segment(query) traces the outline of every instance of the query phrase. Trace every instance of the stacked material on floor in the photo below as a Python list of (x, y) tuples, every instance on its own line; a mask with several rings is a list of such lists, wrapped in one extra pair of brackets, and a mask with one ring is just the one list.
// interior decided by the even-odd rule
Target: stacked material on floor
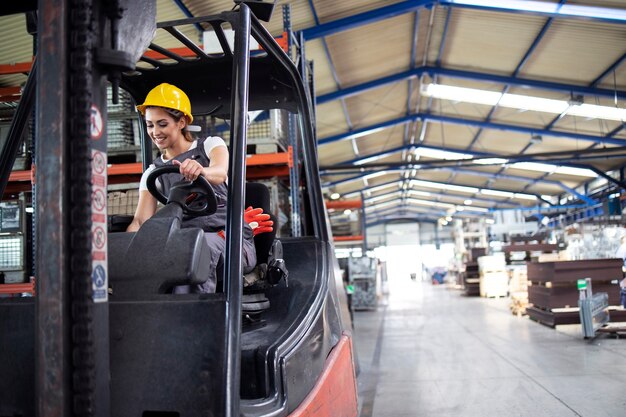
[(511, 300), (510, 308), (513, 314), (518, 316), (525, 315), (528, 304), (528, 283), (526, 265), (510, 267), (509, 272), (510, 277), (509, 284), (509, 292)]
[(481, 297), (506, 297), (508, 293), (508, 274), (506, 270), (506, 262), (503, 254), (498, 254), (496, 255), (478, 257), (479, 275), (479, 291)]
[(374, 258), (366, 257), (349, 257), (348, 266), (349, 281), (354, 289), (351, 302), (353, 310), (367, 310), (376, 309), (378, 298), (379, 282), (377, 272), (377, 263)]
[(479, 285), (480, 281), (478, 265), (477, 259), (486, 254), (486, 248), (476, 247), (478, 248), (471, 248), (467, 256), (467, 260), (464, 265), (465, 269), (463, 276), (463, 284), (466, 296), (476, 296), (480, 295), (480, 289)]
[(532, 284), (528, 286), (529, 301), (533, 306), (526, 309), (530, 318), (551, 327), (562, 324), (580, 324), (578, 304), (579, 294), (577, 287), (577, 280), (591, 277), (594, 293), (604, 292), (608, 294), (610, 307), (611, 321), (624, 321), (626, 317), (626, 310), (617, 308), (620, 300), (620, 291), (617, 282), (623, 277), (622, 266), (624, 262), (620, 259), (592, 259), (586, 260), (548, 262), (541, 263), (535, 262), (528, 262), (528, 279)]

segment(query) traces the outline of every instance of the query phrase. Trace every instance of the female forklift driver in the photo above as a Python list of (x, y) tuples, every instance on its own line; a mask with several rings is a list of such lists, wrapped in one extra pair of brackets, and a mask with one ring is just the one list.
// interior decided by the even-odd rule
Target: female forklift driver
[[(171, 84), (163, 83), (151, 90), (143, 103), (136, 108), (144, 115), (148, 133), (153, 142), (158, 148), (161, 154), (142, 175), (139, 188), (139, 198), (134, 218), (126, 231), (137, 231), (145, 221), (155, 214), (157, 207), (157, 201), (149, 192), (146, 185), (148, 174), (158, 166), (173, 165), (179, 166), (180, 174), (161, 175), (159, 184), (164, 194), (168, 195), (171, 184), (182, 177), (187, 180), (192, 181), (202, 175), (209, 181), (214, 189), (218, 204), (215, 214), (183, 220), (183, 227), (201, 227), (205, 232), (205, 237), (210, 249), (210, 274), (206, 282), (191, 288), (187, 285), (174, 288), (174, 293), (197, 292), (215, 292), (217, 278), (222, 276), (225, 246), (224, 233), (226, 217), (227, 189), (226, 185), (229, 159), (229, 154), (225, 143), (219, 136), (193, 140), (187, 126), (193, 121), (190, 102), (187, 95), (179, 88)], [(256, 264), (256, 256), (253, 235), (270, 230), (272, 225), (268, 215), (262, 213), (262, 209), (249, 209), (244, 213), (243, 244), (243, 264), (244, 273), (250, 272)], [(261, 226), (255, 228), (254, 233), (249, 224)]]

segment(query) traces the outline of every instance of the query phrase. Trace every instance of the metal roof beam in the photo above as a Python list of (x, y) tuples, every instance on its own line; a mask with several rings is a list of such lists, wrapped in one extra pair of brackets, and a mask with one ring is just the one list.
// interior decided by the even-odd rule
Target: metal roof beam
[(406, 13), (413, 12), (423, 7), (430, 7), (437, 4), (445, 6), (468, 8), (499, 12), (530, 14), (549, 17), (593, 20), (610, 23), (617, 23), (622, 24), (626, 23), (626, 11), (621, 9), (578, 5), (566, 5), (526, 0), (511, 0), (495, 2), (491, 0), (408, 0), (314, 26), (303, 30), (302, 32), (306, 40), (312, 40), (331, 35), (398, 16)]
[(409, 0), (386, 6), (358, 14), (339, 19), (302, 30), (305, 40), (312, 40), (331, 35), (362, 26), (398, 16), (406, 13), (415, 11), (422, 7), (432, 6), (437, 1), (431, 0)]
[[(554, 18), (549, 17), (542, 28), (531, 44), (513, 72), (512, 76), (516, 77), (527, 62), (545, 35), (552, 24)], [(467, 148), (469, 151), (479, 139), (483, 130), (482, 128), (477, 131)], [(485, 119), (486, 123), (490, 121), (498, 107), (498, 103), (492, 107)], [(502, 89), (502, 94), (508, 93), (511, 85), (507, 85)], [(560, 0), (560, 4), (566, 3), (564, 2), (568, 0)]]
[[(510, 205), (515, 206), (521, 206), (521, 204), (503, 200), (497, 200), (481, 197), (474, 195), (462, 194), (464, 195), (446, 193), (431, 191), (429, 189), (428, 193), (433, 196), (440, 198), (455, 198), (467, 200), (468, 199), (494, 205), (495, 206), (502, 204)], [(382, 197), (392, 196), (392, 195), (400, 193), (404, 191), (409, 191), (414, 189), (412, 188), (408, 190), (399, 189), (385, 193), (374, 196), (364, 198), (365, 202), (372, 199), (378, 199)], [(457, 203), (448, 203), (451, 204), (459, 204)], [(362, 190), (365, 191), (366, 189)]]
[[(331, 74), (335, 82), (336, 88), (339, 89), (341, 88), (341, 84), (327, 44), (326, 40), (322, 38), (322, 44), (325, 54), (330, 66)], [(342, 97), (341, 103), (347, 125), (349, 129), (352, 129), (353, 127), (347, 108), (345, 101)], [(308, 3), (313, 15), (316, 25), (319, 25), (320, 23), (315, 6), (312, 0), (308, 0)], [(299, 47), (303, 48), (304, 44)]]
[(406, 80), (412, 77), (419, 77), (426, 73), (432, 77), (439, 76), (477, 81), (492, 82), (518, 87), (526, 87), (542, 89), (570, 94), (572, 93), (613, 98), (626, 98), (626, 91), (605, 89), (546, 81), (520, 78), (515, 76), (504, 76), (486, 73), (429, 66), (422, 66), (394, 74), (369, 81), (350, 87), (337, 90), (333, 92), (320, 95), (316, 98), (317, 104), (323, 104), (330, 101), (348, 97), (390, 84)]
[(593, 87), (600, 83), (601, 80), (620, 66), (626, 59), (626, 54), (625, 52), (622, 56), (611, 65), (603, 72), (593, 81), (592, 81), (590, 86)]
[(444, 5), (499, 12), (529, 14), (559, 18), (569, 18), (600, 21), (607, 23), (626, 24), (626, 10), (621, 9), (580, 5), (572, 5), (553, 3), (548, 3), (543, 1), (525, 0), (508, 0), (504, 1), (482, 0), (439, 0), (440, 4)]
[(319, 146), (339, 141), (366, 136), (391, 127), (402, 124), (418, 120), (463, 125), (479, 128), (484, 128), (522, 133), (530, 135), (534, 134), (578, 140), (583, 140), (597, 143), (612, 144), (622, 146), (626, 144), (626, 140), (604, 136), (596, 136), (584, 134), (549, 130), (542, 128), (537, 128), (522, 126), (497, 123), (446, 116), (422, 113), (417, 113), (390, 120), (373, 125), (364, 127), (353, 131), (322, 138), (318, 142)]
[[(456, 167), (438, 167), (433, 170), (452, 171), (463, 174), (479, 176), (498, 179), (498, 178), (524, 182), (530, 182), (534, 181), (557, 186), (562, 188), (565, 191), (585, 202), (589, 204), (595, 204), (597, 202), (591, 198), (582, 194), (558, 181), (545, 179), (535, 179), (527, 177), (496, 173), (493, 173), (468, 169), (464, 169)], [(357, 175), (351, 177), (325, 184), (325, 187), (331, 187), (361, 179), (373, 173), (371, 172), (362, 172)], [(389, 173), (406, 171), (406, 168), (391, 168), (383, 170)], [(527, 194), (534, 195), (537, 199), (541, 199), (541, 196), (533, 193), (525, 193)], [(516, 191), (506, 190), (501, 190), (509, 192), (516, 193)], [(471, 186), (477, 188), (484, 188), (491, 189), (487, 187), (481, 187)]]

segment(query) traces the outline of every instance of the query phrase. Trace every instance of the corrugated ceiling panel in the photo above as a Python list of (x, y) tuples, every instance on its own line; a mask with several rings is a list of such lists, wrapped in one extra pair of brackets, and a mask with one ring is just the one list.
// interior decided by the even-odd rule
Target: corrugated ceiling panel
[(394, 119), (405, 115), (406, 111), (407, 91), (407, 87), (406, 82), (400, 82), (363, 93), (346, 99), (351, 120), (354, 128), (369, 126), (381, 122)]
[(378, 0), (344, 0), (340, 1), (332, 0), (313, 0), (313, 2), (319, 18), (322, 23), (334, 20), (368, 11), (399, 2), (400, 1)]
[(445, 124), (434, 122), (428, 122), (424, 143), (428, 145), (442, 147), (448, 147), (461, 149), (469, 145), (477, 130), (478, 129), (464, 125), (452, 124)]
[[(539, 129), (544, 129), (558, 114), (547, 113), (545, 112), (525, 111), (509, 108), (499, 108), (493, 115), (491, 119), (492, 122), (507, 125), (526, 127), (531, 127)], [(593, 131), (585, 133), (594, 133)]]
[(320, 165), (333, 165), (353, 159), (357, 157), (354, 152), (351, 141), (343, 141), (318, 147), (318, 156), (319, 154)]
[[(307, 0), (277, 0), (275, 6), (270, 22), (261, 22), (274, 36), (278, 36), (284, 31), (282, 6), (286, 4), (291, 4), (291, 14), (290, 14), (292, 29), (297, 30), (313, 26), (315, 24), (312, 12), (308, 4)], [(199, 0), (185, 0), (184, 2), (194, 16), (200, 16), (209, 15), (231, 10), (233, 6), (232, 0), (205, 1)]]
[(410, 64), (411, 36), (413, 28), (413, 18), (409, 13), (400, 16), (327, 37), (328, 46), (342, 86), (350, 86), (408, 69)]
[(453, 9), (447, 39), (442, 58), (442, 64), (446, 67), (483, 68), (495, 73), (512, 74), (546, 20), (542, 17), (526, 15), (499, 13), (467, 9)]
[(626, 46), (626, 25), (604, 24), (590, 21), (572, 20), (558, 20), (554, 21), (551, 29), (543, 39), (537, 52), (525, 67), (520, 75), (531, 78), (547, 79), (564, 82), (574, 82), (588, 85), (623, 54)]
[(614, 129), (620, 125), (620, 122), (597, 119), (588, 119), (580, 117), (570, 116), (564, 116), (555, 126), (555, 130), (563, 130), (567, 131), (592, 134), (596, 136), (605, 136)]
[[(517, 155), (521, 150), (525, 148), (529, 141), (530, 135), (519, 133), (489, 129), (485, 129), (479, 140), (473, 147), (474, 150), (506, 155)], [(542, 144), (533, 144), (525, 153), (551, 152), (563, 149), (571, 149), (574, 145), (575, 141), (568, 139), (558, 138), (550, 136), (544, 136)], [(585, 142), (580, 141), (581, 146), (585, 146)]]
[[(157, 22), (162, 22), (187, 18), (181, 10), (172, 0), (157, 0)], [(182, 44), (166, 32), (164, 30), (158, 29), (153, 42), (160, 46), (168, 48), (174, 48), (183, 46)], [(192, 25), (187, 25), (179, 28), (188, 38), (195, 42), (201, 43), (201, 33)]]
[(424, 104), (420, 108), (421, 112), (426, 112), (430, 110), (432, 113), (446, 115), (453, 117), (459, 117), (478, 120), (484, 119), (488, 114), (492, 107), (490, 106), (447, 100), (433, 99), (429, 109), (427, 104), (428, 99), (424, 98), (422, 102)]
[(322, 40), (319, 39), (306, 43), (306, 59), (313, 61), (314, 68), (315, 88), (315, 94), (320, 95), (337, 90), (337, 85), (333, 77), (331, 67), (324, 48)]
[[(403, 144), (404, 132), (404, 126), (396, 126), (398, 127), (388, 129), (368, 136), (357, 139), (357, 146), (361, 156), (366, 156), (375, 153), (384, 151), (393, 148), (397, 148)], [(376, 163), (381, 161), (372, 161)]]
[(318, 139), (348, 131), (348, 128), (342, 107), (340, 101), (333, 101), (317, 106), (316, 122), (317, 128), (317, 135)]
[[(16, 15), (4, 16), (0, 17), (0, 39), (3, 39), (0, 43), (0, 64), (12, 64), (31, 61), (32, 57), (33, 43), (33, 37), (27, 33), (26, 28), (25, 18), (23, 14)], [(25, 82), (27, 77), (25, 75), (17, 74), (13, 75), (0, 76), (0, 86), (20, 86)]]

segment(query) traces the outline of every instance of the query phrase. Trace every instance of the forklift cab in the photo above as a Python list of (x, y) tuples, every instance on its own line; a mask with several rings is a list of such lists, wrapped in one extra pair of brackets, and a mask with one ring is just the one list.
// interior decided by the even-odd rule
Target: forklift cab
[[(63, 415), (85, 412), (104, 417), (115, 416), (143, 417), (357, 415), (356, 388), (349, 318), (326, 217), (319, 177), (310, 93), (298, 69), (243, 1), (235, 10), (212, 16), (160, 23), (156, 28), (183, 45), (184, 53), (151, 43), (135, 60), (131, 52), (116, 53), (114, 49), (128, 47), (120, 33), (134, 40), (145, 37), (136, 15), (154, 6), (154, 2), (121, 0), (119, 13), (113, 13), (95, 0), (91, 9), (77, 10), (65, 0), (39, 2), (39, 52), (18, 112), (14, 125), (25, 122), (37, 97), (36, 191), (37, 296), (31, 299), (0, 299), (0, 415)], [(195, 113), (227, 120), (230, 127), (230, 159), (224, 290), (213, 294), (170, 294), (173, 286), (202, 282), (207, 275), (206, 246), (201, 229), (179, 227), (185, 210), (212, 211), (210, 191), (197, 183), (174, 186), (165, 206), (135, 233), (109, 232), (107, 251), (101, 250), (92, 239), (98, 227), (108, 222), (99, 215), (95, 194), (106, 189), (105, 175), (96, 176), (92, 162), (106, 153), (105, 111), (101, 110), (107, 73), (115, 89), (119, 85), (139, 103), (151, 88), (165, 81), (187, 91)], [(287, 110), (298, 128), (294, 136), (293, 170), (298, 222), (291, 237), (257, 236), (258, 259), (266, 282), (245, 286), (241, 263), (242, 215), (244, 207), (266, 205), (267, 191), (246, 180), (246, 148), (248, 111)], [(219, 53), (206, 53), (179, 29), (193, 23), (213, 32), (223, 50)], [(283, 269), (271, 273), (270, 263), (282, 259), (289, 269), (289, 279), (275, 280)], [(186, 198), (190, 192), (207, 195), (200, 206), (187, 207)], [(235, 47), (229, 45), (224, 30), (231, 27), (235, 34)], [(251, 36), (261, 45), (261, 51), (249, 52)], [(94, 48), (93, 57), (81, 55), (85, 48)], [(59, 78), (33, 75), (46, 70)], [(94, 38), (72, 34), (92, 30)], [(69, 43), (68, 58), (58, 44)], [(92, 28), (81, 23), (91, 13)], [(93, 39), (105, 38), (106, 48)], [(143, 160), (146, 166), (150, 158), (146, 149)]]

